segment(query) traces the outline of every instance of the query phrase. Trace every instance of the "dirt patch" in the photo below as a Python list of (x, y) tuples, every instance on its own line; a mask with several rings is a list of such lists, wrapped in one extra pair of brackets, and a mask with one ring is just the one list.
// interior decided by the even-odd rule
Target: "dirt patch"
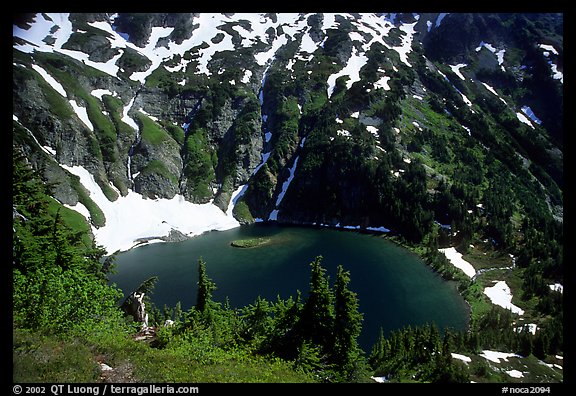
[(98, 382), (103, 383), (133, 383), (137, 382), (134, 376), (133, 371), (133, 367), (131, 363), (127, 362), (122, 363), (116, 366), (117, 367), (112, 367), (107, 364), (103, 362), (98, 362), (100, 369), (100, 374)]

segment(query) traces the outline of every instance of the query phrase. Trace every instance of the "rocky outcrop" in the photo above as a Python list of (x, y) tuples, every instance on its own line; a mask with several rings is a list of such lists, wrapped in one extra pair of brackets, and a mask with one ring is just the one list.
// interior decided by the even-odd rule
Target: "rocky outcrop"
[(123, 303), (122, 308), (126, 314), (131, 316), (135, 322), (142, 323), (143, 328), (148, 328), (148, 314), (146, 313), (144, 299), (146, 293), (136, 291), (129, 296)]

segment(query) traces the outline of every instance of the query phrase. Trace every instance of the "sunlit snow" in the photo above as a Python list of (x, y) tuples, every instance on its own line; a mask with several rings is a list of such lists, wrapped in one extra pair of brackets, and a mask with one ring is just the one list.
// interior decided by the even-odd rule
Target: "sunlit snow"
[(460, 69), (467, 66), (467, 64), (459, 64), (457, 65), (450, 65), (451, 70), (457, 75), (460, 79), (465, 80), (465, 78), (460, 71)]
[(518, 354), (502, 352), (489, 350), (483, 350), (480, 354), (482, 357), (495, 363), (501, 363), (500, 360), (504, 360), (504, 361), (508, 362), (508, 358), (513, 357), (521, 358), (522, 356), (518, 355)]
[(476, 271), (474, 267), (468, 262), (462, 258), (462, 254), (457, 251), (455, 247), (450, 247), (446, 248), (437, 249), (441, 252), (444, 253), (447, 259), (457, 268), (461, 269), (465, 274), (471, 278), (476, 275)]
[(516, 115), (519, 121), (529, 126), (533, 129), (535, 128), (528, 118), (524, 113), (520, 112), (516, 112)]
[(339, 77), (344, 76), (348, 76), (349, 78), (345, 85), (349, 89), (354, 82), (360, 81), (359, 70), (367, 63), (368, 59), (365, 54), (359, 54), (355, 47), (354, 47), (351, 55), (345, 67), (338, 72), (329, 76), (328, 81), (328, 86), (327, 90), (328, 98), (332, 96), (335, 86), (336, 81)]
[(514, 369), (512, 370), (506, 371), (506, 373), (510, 376), (514, 378), (521, 378), (523, 377), (523, 373), (521, 371)]
[(471, 358), (467, 356), (460, 354), (455, 353), (451, 353), (452, 358), (454, 358), (466, 362), (464, 363), (469, 363), (471, 362)]
[(32, 68), (40, 74), (49, 85), (61, 95), (65, 98), (67, 97), (66, 91), (65, 90), (62, 85), (51, 76), (46, 70), (39, 66), (33, 63)]
[(118, 96), (116, 92), (111, 92), (110, 90), (106, 89), (96, 89), (91, 91), (91, 95), (101, 100), (104, 95), (109, 95), (115, 97), (117, 97)]
[(553, 291), (554, 291), (558, 292), (563, 293), (563, 285), (559, 284), (560, 283), (557, 283), (549, 285), (549, 288)]
[[(140, 238), (159, 238), (168, 235), (173, 228), (186, 235), (193, 236), (212, 230), (225, 230), (240, 226), (238, 221), (225, 213), (213, 204), (194, 204), (187, 201), (180, 195), (176, 195), (171, 199), (162, 198), (156, 199), (147, 199), (133, 191), (129, 190), (127, 195), (119, 198), (113, 202), (109, 201), (95, 181), (93, 175), (81, 166), (61, 166), (71, 173), (79, 176), (82, 184), (89, 192), (89, 196), (104, 213), (106, 220), (105, 226), (99, 228), (93, 227), (93, 233), (97, 244), (104, 246), (109, 254), (130, 249), (139, 243)], [(86, 216), (85, 207), (76, 205), (69, 207)], [(232, 197), (237, 198), (241, 191), (239, 188)]]
[(525, 311), (511, 303), (512, 297), (511, 291), (509, 287), (505, 281), (492, 281), (496, 284), (491, 287), (487, 287), (484, 289), (484, 293), (493, 303), (520, 315), (524, 314)]
[(82, 122), (92, 131), (94, 131), (94, 127), (89, 118), (87, 113), (87, 109), (77, 104), (75, 100), (69, 100), (70, 103), (75, 112)]

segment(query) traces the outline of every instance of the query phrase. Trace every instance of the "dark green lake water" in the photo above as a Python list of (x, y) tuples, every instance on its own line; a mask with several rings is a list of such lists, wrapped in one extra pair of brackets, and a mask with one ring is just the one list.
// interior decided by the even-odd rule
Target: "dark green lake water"
[[(165, 305), (172, 307), (180, 300), (184, 311), (196, 303), (198, 258), (202, 257), (206, 263), (207, 274), (218, 286), (213, 296), (214, 300), (223, 302), (227, 296), (232, 307), (240, 307), (253, 303), (258, 296), (274, 302), (277, 295), (284, 299), (294, 295), (300, 289), (303, 299), (307, 297), (311, 262), (319, 255), (323, 256), (322, 266), (327, 269), (332, 287), (336, 276), (336, 267), (340, 264), (352, 274), (349, 289), (357, 293), (360, 305), (358, 310), (364, 314), (363, 330), (358, 341), (367, 353), (376, 340), (381, 326), (387, 336), (393, 330), (409, 325), (418, 325), (434, 322), (441, 330), (448, 327), (457, 330), (465, 329), (468, 322), (468, 310), (465, 302), (452, 285), (444, 281), (434, 273), (414, 254), (378, 236), (338, 230), (255, 224), (221, 232), (210, 232), (183, 242), (150, 244), (119, 254), (116, 261), (117, 273), (110, 278), (127, 294), (137, 288), (141, 282), (152, 276), (160, 277), (151, 298), (160, 309)], [(232, 240), (253, 237), (272, 237), (272, 243), (256, 248), (242, 249), (229, 246)]]

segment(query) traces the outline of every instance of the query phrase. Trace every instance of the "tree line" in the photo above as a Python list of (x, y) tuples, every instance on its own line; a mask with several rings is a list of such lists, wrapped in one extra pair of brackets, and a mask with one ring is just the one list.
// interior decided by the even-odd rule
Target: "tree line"
[[(293, 362), (295, 368), (312, 373), (319, 382), (351, 382), (366, 381), (370, 371), (364, 351), (360, 348), (357, 339), (361, 332), (363, 315), (358, 310), (359, 303), (356, 293), (349, 289), (350, 272), (345, 270), (342, 265), (338, 266), (334, 285), (330, 286), (330, 279), (322, 265), (322, 257), (318, 256), (310, 265), (311, 270), (308, 295), (304, 299), (299, 290), (296, 296), (272, 301), (259, 297), (251, 304), (240, 308), (232, 309), (228, 301), (222, 303), (214, 301), (212, 297), (216, 285), (207, 274), (206, 265), (202, 258), (198, 259), (198, 279), (195, 305), (184, 313), (179, 304), (173, 309), (164, 307), (164, 312), (155, 307), (150, 314), (150, 323), (159, 326), (159, 346), (165, 345), (175, 338), (201, 331), (208, 331), (214, 344), (223, 348), (246, 348), (260, 354)], [(167, 319), (172, 321), (169, 327), (163, 327)]]

